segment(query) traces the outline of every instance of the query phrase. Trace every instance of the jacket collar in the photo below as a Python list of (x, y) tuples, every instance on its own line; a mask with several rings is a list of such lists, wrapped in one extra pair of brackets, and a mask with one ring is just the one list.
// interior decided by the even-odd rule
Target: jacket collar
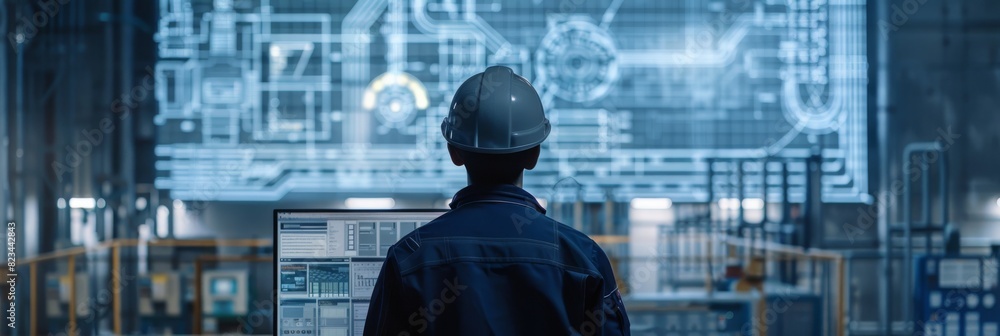
[(500, 185), (470, 185), (462, 189), (455, 194), (450, 205), (450, 209), (456, 209), (466, 204), (482, 202), (511, 203), (527, 207), (536, 210), (542, 214), (547, 212), (537, 201), (535, 197), (523, 189), (517, 186), (509, 184), (502, 184)]

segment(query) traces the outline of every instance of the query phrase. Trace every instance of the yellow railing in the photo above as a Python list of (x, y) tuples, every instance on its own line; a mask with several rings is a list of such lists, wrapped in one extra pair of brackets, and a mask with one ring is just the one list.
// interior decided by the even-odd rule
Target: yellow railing
[[(689, 235), (677, 237), (689, 241), (698, 241), (705, 244), (704, 255), (676, 255), (666, 256), (662, 255), (643, 257), (610, 258), (621, 288), (628, 289), (627, 279), (623, 279), (620, 269), (624, 262), (650, 260), (675, 262), (679, 261), (697, 263), (713, 263), (717, 265), (724, 265), (728, 256), (713, 254), (712, 245), (716, 243), (720, 246), (727, 247), (741, 248), (747, 251), (763, 252), (767, 254), (766, 261), (809, 260), (831, 262), (835, 269), (836, 293), (833, 321), (836, 335), (841, 336), (845, 335), (845, 297), (846, 293), (845, 268), (845, 259), (843, 255), (832, 251), (816, 249), (806, 249), (796, 246), (757, 241), (751, 245), (746, 239), (720, 234), (702, 234), (693, 236)], [(626, 236), (616, 235), (612, 236), (590, 236), (594, 241), (604, 246), (610, 246), (630, 243), (630, 238)], [(712, 286), (710, 277), (706, 276), (706, 289), (711, 290)], [(669, 240), (657, 242), (661, 244), (668, 244), (677, 243)], [(764, 311), (759, 311), (757, 316), (763, 316)], [(761, 301), (766, 298), (762, 292)]]
[[(202, 240), (166, 240), (142, 241), (135, 239), (122, 239), (102, 243), (91, 247), (78, 247), (47, 253), (23, 261), (29, 268), (30, 281), (37, 281), (39, 263), (66, 258), (68, 265), (68, 277), (70, 293), (68, 332), (71, 336), (77, 333), (76, 298), (76, 257), (87, 253), (111, 249), (112, 258), (112, 288), (120, 288), (121, 248), (144, 245), (151, 247), (264, 247), (273, 245), (269, 239)], [(768, 252), (771, 260), (781, 260), (786, 258), (824, 260), (835, 263), (837, 292), (835, 317), (836, 335), (844, 335), (844, 319), (845, 261), (842, 255), (828, 251), (813, 249), (805, 250), (799, 247), (770, 243), (758, 243), (751, 245), (744, 240), (727, 237), (723, 241), (724, 245)], [(196, 281), (194, 286), (201, 286), (198, 282), (203, 262), (262, 262), (273, 261), (270, 257), (238, 255), (234, 256), (205, 255), (195, 258)], [(113, 329), (115, 334), (122, 334), (121, 307), (121, 298), (119, 289), (111, 292), (113, 315)], [(30, 308), (29, 329), (31, 335), (37, 335), (37, 286), (30, 285)], [(609, 245), (627, 244), (630, 239), (626, 236), (593, 236), (596, 242)], [(200, 331), (200, 302), (195, 302), (195, 311), (192, 317), (194, 321), (192, 326), (194, 331)], [(620, 261), (615, 258), (612, 262), (617, 273)], [(710, 256), (706, 259), (724, 258), (722, 256)], [(196, 300), (200, 300), (200, 292), (195, 293)], [(694, 258), (692, 255), (684, 258)]]
[(841, 336), (845, 335), (845, 298), (846, 294), (845, 267), (845, 258), (842, 254), (830, 251), (812, 248), (808, 249), (804, 249), (800, 247), (769, 242), (750, 244), (744, 239), (731, 236), (727, 236), (725, 240), (725, 244), (735, 247), (739, 247), (763, 251), (774, 255), (767, 257), (771, 260), (804, 259), (822, 260), (834, 263), (836, 270), (836, 291), (834, 319), (834, 324), (836, 335)]

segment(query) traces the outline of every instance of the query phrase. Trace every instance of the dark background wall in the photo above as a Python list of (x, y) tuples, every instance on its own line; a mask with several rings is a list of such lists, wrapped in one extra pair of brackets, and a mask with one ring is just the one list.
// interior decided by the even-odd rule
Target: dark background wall
[[(957, 137), (947, 152), (949, 161), (951, 189), (951, 219), (960, 225), (966, 237), (997, 237), (1000, 233), (1000, 212), (995, 202), (1000, 195), (1000, 2), (984, 0), (964, 0), (960, 1), (926, 0), (914, 14), (907, 14), (902, 1), (891, 1), (890, 12), (900, 13), (894, 8), (900, 8), (907, 19), (894, 31), (871, 37), (877, 39), (888, 38), (889, 55), (887, 64), (890, 102), (885, 111), (887, 116), (890, 179), (900, 179), (903, 146), (911, 142), (936, 140), (949, 131)], [(879, 19), (892, 24), (894, 17)], [(897, 220), (901, 217), (897, 213), (892, 217)]]

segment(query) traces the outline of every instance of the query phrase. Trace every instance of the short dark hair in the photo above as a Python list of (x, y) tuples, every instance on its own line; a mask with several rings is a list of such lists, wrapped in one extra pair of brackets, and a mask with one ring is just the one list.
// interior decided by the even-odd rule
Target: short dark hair
[(538, 154), (539, 146), (536, 146), (527, 150), (505, 154), (489, 154), (473, 152), (460, 149), (456, 147), (452, 147), (462, 158), (469, 176), (470, 182), (477, 184), (512, 184), (517, 182), (523, 172), (532, 162)]

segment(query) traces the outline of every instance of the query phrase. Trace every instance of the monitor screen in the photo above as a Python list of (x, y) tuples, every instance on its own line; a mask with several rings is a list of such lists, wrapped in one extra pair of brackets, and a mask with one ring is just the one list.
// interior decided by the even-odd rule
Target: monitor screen
[(387, 250), (402, 237), (442, 214), (443, 210), (336, 211), (332, 210), (275, 210), (276, 271), (275, 284), (278, 306), (276, 312), (277, 335), (362, 335), (370, 299)]
[(232, 295), (236, 294), (237, 281), (234, 278), (228, 277), (223, 278), (221, 277), (212, 280), (211, 285), (211, 291), (213, 295)]

